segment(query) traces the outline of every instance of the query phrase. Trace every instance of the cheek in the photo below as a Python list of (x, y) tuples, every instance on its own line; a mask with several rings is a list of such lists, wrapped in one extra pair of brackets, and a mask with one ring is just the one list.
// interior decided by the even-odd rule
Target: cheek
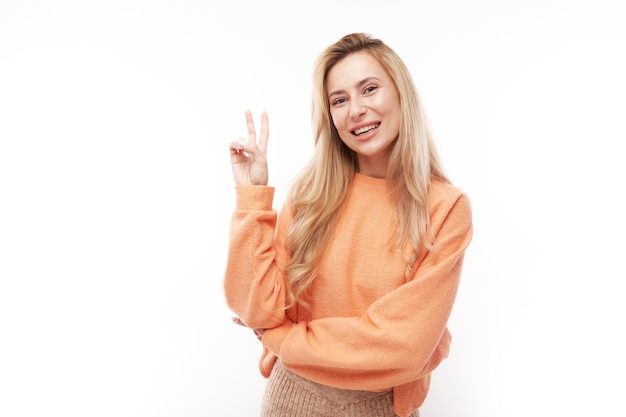
[(342, 123), (343, 118), (341, 112), (336, 110), (330, 112), (331, 120), (334, 126), (337, 130), (341, 130), (342, 129), (343, 121)]

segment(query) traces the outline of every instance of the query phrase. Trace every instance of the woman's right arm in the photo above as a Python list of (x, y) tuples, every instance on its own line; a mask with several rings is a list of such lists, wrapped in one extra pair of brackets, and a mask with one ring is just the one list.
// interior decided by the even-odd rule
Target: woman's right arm
[(231, 143), (230, 152), (233, 175), (235, 181), (236, 207), (231, 219), (229, 248), (224, 281), (224, 289), (228, 306), (248, 328), (271, 328), (282, 324), (285, 318), (285, 292), (282, 274), (282, 267), (286, 261), (284, 246), (287, 216), (282, 216), (277, 229), (277, 214), (273, 207), (274, 188), (268, 186), (268, 172), (266, 155), (269, 132), (267, 112), (261, 113), (261, 124), (258, 142), (252, 114), (247, 110), (245, 114), (248, 136), (247, 141), (236, 141)]
[(287, 260), (284, 244), (288, 220), (287, 210), (285, 207), (279, 217), (272, 207), (274, 188), (266, 186), (236, 186), (237, 205), (231, 219), (230, 240), (224, 282), (224, 289), (228, 306), (248, 328), (263, 329), (277, 327), (285, 321), (286, 292), (282, 272)]

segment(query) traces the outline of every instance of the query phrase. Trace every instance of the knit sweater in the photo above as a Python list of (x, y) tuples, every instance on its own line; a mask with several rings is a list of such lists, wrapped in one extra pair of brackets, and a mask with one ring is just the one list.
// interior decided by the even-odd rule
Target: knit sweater
[(259, 365), (261, 374), (268, 378), (277, 356), (285, 367), (303, 377), (319, 383), (340, 388), (376, 391), (394, 389), (394, 410), (400, 417), (406, 417), (423, 403), (429, 388), (431, 373), (449, 353), (451, 339), (447, 324), (457, 293), (465, 251), (472, 237), (472, 217), (469, 199), (462, 191), (450, 184), (433, 180), (429, 186), (430, 227), (435, 239), (431, 249), (421, 253), (408, 280), (404, 277), (407, 266), (405, 253), (391, 248), (394, 237), (393, 203), (389, 194), (390, 185), (387, 180), (356, 174), (332, 237), (329, 241), (310, 292), (310, 310), (302, 307), (285, 310), (287, 291), (282, 271), (290, 258), (284, 245), (292, 215), (287, 201), (278, 214), (272, 207), (274, 188), (267, 186), (236, 186), (236, 206), (231, 221), (230, 242), (224, 281), (227, 305), (248, 327), (267, 329), (262, 338), (263, 352)]

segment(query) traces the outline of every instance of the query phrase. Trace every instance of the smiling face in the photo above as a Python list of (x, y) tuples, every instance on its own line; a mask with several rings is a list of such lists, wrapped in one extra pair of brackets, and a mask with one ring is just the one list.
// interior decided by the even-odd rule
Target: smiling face
[(331, 116), (335, 127), (343, 143), (357, 154), (360, 173), (379, 178), (385, 178), (392, 148), (398, 136), (400, 127), (400, 101), (398, 91), (393, 81), (380, 63), (366, 51), (360, 51), (346, 56), (335, 64), (327, 74), (326, 83)]

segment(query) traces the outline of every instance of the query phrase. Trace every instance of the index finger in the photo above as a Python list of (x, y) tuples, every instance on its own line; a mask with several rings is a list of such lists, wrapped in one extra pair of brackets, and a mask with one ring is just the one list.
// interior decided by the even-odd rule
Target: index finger
[(256, 146), (256, 132), (253, 118), (252, 114), (250, 110), (246, 110), (245, 114), (248, 136), (248, 145), (251, 146)]

